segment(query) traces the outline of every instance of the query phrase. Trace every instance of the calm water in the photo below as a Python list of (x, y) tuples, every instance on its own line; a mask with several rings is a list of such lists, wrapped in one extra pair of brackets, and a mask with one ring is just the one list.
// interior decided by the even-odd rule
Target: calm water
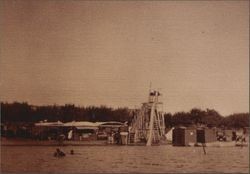
[[(52, 156), (56, 147), (36, 146), (1, 146), (1, 167), (3, 172), (47, 172), (58, 173), (69, 172), (78, 173), (93, 173), (104, 172), (108, 173), (115, 172), (145, 173), (188, 172), (196, 173), (205, 172), (227, 172), (236, 173), (240, 172), (249, 173), (249, 147), (226, 147), (222, 148), (214, 147), (206, 147), (207, 154), (204, 156), (202, 147), (174, 147), (170, 146), (154, 146), (152, 147), (136, 146), (69, 146), (60, 148), (66, 153), (66, 157), (58, 158)], [(74, 149), (76, 155), (69, 155), (70, 149)]]

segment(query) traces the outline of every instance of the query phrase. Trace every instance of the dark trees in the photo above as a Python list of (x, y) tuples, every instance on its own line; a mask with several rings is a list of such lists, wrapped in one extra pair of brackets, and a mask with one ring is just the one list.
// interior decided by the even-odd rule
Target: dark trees
[[(10, 122), (37, 122), (45, 120), (50, 121), (58, 121), (67, 122), (75, 120), (76, 121), (90, 121), (94, 122), (101, 121), (119, 121), (124, 122), (126, 121), (131, 122), (133, 117), (137, 112), (135, 110), (131, 110), (127, 108), (119, 108), (115, 109), (108, 107), (104, 106), (96, 107), (97, 106), (82, 107), (76, 106), (72, 104), (67, 104), (63, 106), (54, 105), (50, 106), (33, 106), (26, 103), (21, 103), (16, 102), (12, 103), (1, 103), (1, 123)], [(198, 108), (194, 108), (188, 112), (178, 112), (173, 114), (169, 113), (164, 113), (166, 127), (169, 128), (176, 126), (189, 126), (193, 125), (204, 124), (211, 127), (215, 126), (218, 127), (236, 128), (245, 127), (249, 127), (249, 113), (245, 113), (233, 114), (226, 117), (222, 117), (216, 110), (210, 109), (202, 110)]]
[(245, 113), (233, 114), (229, 116), (225, 117), (221, 116), (217, 111), (213, 109), (209, 109), (203, 110), (197, 108), (193, 108), (190, 112), (179, 112), (172, 114), (174, 115), (169, 114), (171, 113), (165, 114), (165, 124), (167, 128), (175, 126), (187, 126), (203, 124), (208, 126), (209, 127), (219, 127), (236, 128), (249, 127), (249, 113)]
[(36, 122), (45, 120), (54, 122), (59, 120), (63, 122), (69, 122), (74, 120), (77, 121), (90, 121), (94, 122), (99, 121), (120, 121), (124, 122), (129, 120), (131, 116), (130, 112), (128, 108), (123, 108), (113, 109), (109, 107), (103, 106), (98, 107), (94, 106), (84, 107), (77, 107), (72, 104), (67, 104), (63, 106), (59, 106), (55, 105), (51, 106), (32, 106), (25, 103), (20, 103), (16, 102), (11, 104), (5, 103), (1, 103), (1, 122)]

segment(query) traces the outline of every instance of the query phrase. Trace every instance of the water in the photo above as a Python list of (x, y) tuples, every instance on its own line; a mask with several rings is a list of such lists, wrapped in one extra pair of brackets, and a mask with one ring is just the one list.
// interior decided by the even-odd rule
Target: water
[[(66, 157), (57, 158), (52, 155), (55, 151), (56, 147), (40, 146), (1, 146), (1, 167), (3, 172), (22, 172), (65, 173), (125, 173), (175, 173), (186, 172), (199, 173), (204, 172), (247, 173), (249, 172), (249, 147), (206, 147), (207, 154), (204, 155), (202, 147), (174, 147), (170, 146), (154, 146), (150, 147), (138, 146), (67, 146), (60, 148), (66, 153)], [(69, 154), (71, 149), (74, 149), (76, 154), (72, 155)]]

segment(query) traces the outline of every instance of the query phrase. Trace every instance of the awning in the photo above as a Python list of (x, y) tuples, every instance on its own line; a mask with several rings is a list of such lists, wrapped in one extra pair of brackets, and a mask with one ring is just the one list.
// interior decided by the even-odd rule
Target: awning
[(125, 125), (101, 125), (98, 127), (102, 127), (107, 128), (105, 127), (110, 128), (119, 128)]
[(99, 128), (97, 127), (76, 127), (76, 129), (81, 130), (89, 129), (96, 130)]
[(61, 126), (64, 124), (60, 121), (56, 122), (43, 122), (35, 123), (35, 126), (49, 126), (47, 127), (54, 126)]
[(63, 126), (68, 127), (97, 127), (100, 123), (89, 122), (87, 121), (81, 121), (77, 122), (75, 121), (71, 121), (73, 122), (68, 122), (63, 124)]

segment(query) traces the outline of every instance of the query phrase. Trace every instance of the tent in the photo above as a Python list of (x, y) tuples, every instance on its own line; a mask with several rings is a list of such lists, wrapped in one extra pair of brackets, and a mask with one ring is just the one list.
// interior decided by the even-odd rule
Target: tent
[(173, 129), (175, 128), (171, 128), (165, 135), (165, 136), (168, 141), (172, 141), (173, 137)]

